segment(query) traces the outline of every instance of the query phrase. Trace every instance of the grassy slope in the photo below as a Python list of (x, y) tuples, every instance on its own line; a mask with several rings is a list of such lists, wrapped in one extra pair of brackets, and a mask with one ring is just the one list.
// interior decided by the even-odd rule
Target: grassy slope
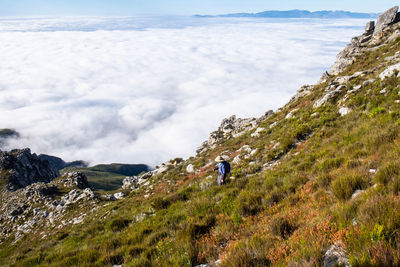
[[(4, 244), (0, 246), (0, 265), (31, 266), (35, 265), (48, 266), (106, 266), (123, 263), (127, 266), (188, 266), (209, 262), (221, 258), (224, 266), (264, 266), (269, 264), (280, 265), (321, 265), (325, 249), (338, 241), (347, 249), (352, 266), (399, 265), (400, 254), (400, 105), (394, 101), (400, 99), (399, 78), (391, 78), (383, 81), (378, 80), (352, 95), (345, 104), (354, 110), (342, 118), (338, 113), (338, 105), (333, 102), (316, 110), (312, 107), (315, 100), (320, 98), (327, 83), (316, 86), (311, 94), (288, 105), (280, 112), (263, 122), (261, 126), (268, 129), (257, 138), (252, 138), (249, 133), (241, 137), (225, 140), (214, 149), (192, 158), (163, 175), (152, 178), (155, 194), (147, 198), (145, 188), (131, 194), (125, 199), (103, 207), (93, 213), (84, 225), (54, 231), (44, 241), (33, 235), (14, 245)], [(252, 166), (247, 159), (232, 168), (236, 178), (225, 186), (203, 186), (213, 171), (204, 165), (220, 153), (231, 154), (245, 144), (258, 149), (252, 160), (256, 162)], [(393, 54), (399, 50), (400, 39), (360, 58), (342, 76), (373, 67), (382, 62), (382, 58)], [(345, 84), (349, 88), (379, 74), (386, 66), (382, 66), (373, 73)], [(199, 174), (185, 174), (185, 167), (189, 162), (202, 169)], [(276, 168), (262, 171), (262, 164), (278, 158), (280, 163)], [(286, 114), (295, 108), (299, 108), (292, 119), (285, 119)], [(354, 190), (366, 190), (358, 198), (351, 199)], [(296, 146), (293, 145), (296, 139), (305, 139)], [(273, 129), (268, 128), (273, 122), (279, 122)], [(379, 93), (385, 87), (387, 94)], [(378, 169), (375, 175), (369, 169)], [(279, 146), (272, 148), (279, 141)]]

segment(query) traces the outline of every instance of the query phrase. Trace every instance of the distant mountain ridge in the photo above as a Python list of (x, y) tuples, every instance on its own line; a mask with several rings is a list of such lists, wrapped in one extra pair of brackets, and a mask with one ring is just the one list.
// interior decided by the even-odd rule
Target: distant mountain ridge
[(274, 10), (266, 11), (255, 13), (237, 13), (217, 15), (195, 15), (195, 17), (199, 17), (203, 18), (210, 17), (237, 17), (248, 18), (246, 17), (253, 18), (324, 18), (328, 19), (328, 18), (332, 19), (347, 18), (375, 18), (380, 14), (376, 13), (363, 13), (344, 11), (340, 10), (336, 11), (332, 11), (328, 10), (311, 12), (312, 11), (295, 9), (291, 10), (284, 11)]

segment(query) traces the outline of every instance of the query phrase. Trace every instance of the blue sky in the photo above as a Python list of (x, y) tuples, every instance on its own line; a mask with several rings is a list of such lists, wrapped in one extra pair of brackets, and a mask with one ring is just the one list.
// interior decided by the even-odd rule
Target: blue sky
[(342, 10), (362, 12), (381, 12), (395, 5), (398, 5), (398, 1), (388, 0), (327, 0), (323, 1), (319, 0), (274, 0), (270, 1), (264, 0), (0, 0), (0, 16), (48, 15), (106, 15), (110, 16), (117, 15), (181, 15), (204, 14), (220, 14), (236, 12), (257, 12), (267, 10), (305, 9), (313, 11), (318, 10)]

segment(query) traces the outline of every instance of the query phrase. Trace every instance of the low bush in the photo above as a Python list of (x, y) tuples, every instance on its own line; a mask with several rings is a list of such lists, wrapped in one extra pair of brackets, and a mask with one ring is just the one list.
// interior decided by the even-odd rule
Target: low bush
[(267, 259), (268, 251), (270, 245), (268, 241), (258, 236), (254, 236), (251, 240), (241, 241), (237, 243), (229, 250), (222, 263), (223, 266), (234, 267), (251, 267), (255, 266), (256, 267), (260, 266), (261, 267), (270, 266), (271, 262)]
[(237, 211), (243, 216), (249, 216), (254, 215), (261, 211), (262, 207), (262, 196), (246, 190), (241, 192), (238, 197), (236, 207), (237, 207)]
[(391, 163), (387, 165), (380, 168), (374, 179), (375, 181), (384, 185), (386, 185), (391, 181), (396, 180), (394, 179), (400, 176), (400, 167), (398, 163)]
[(114, 232), (120, 231), (127, 227), (130, 224), (131, 220), (123, 218), (116, 218), (112, 220), (108, 223), (108, 228)]
[(281, 216), (280, 216), (273, 218), (270, 223), (270, 230), (276, 235), (281, 237), (285, 239), (286, 238), (290, 236), (297, 228), (295, 225), (288, 221), (285, 217)]
[(368, 184), (365, 177), (360, 176), (356, 175), (346, 175), (337, 178), (332, 182), (331, 189), (334, 195), (340, 200), (346, 200), (350, 198), (356, 189), (357, 190), (365, 189)]
[(159, 197), (157, 197), (153, 199), (152, 206), (155, 210), (167, 209), (171, 204), (171, 200), (167, 198)]
[(330, 159), (325, 159), (323, 162), (318, 165), (319, 170), (324, 171), (326, 171), (339, 168), (342, 164), (343, 164), (344, 160), (343, 158), (328, 158)]

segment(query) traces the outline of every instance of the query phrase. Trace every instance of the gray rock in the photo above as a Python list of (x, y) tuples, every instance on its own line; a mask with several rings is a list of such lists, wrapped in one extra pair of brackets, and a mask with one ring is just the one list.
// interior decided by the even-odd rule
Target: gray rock
[(122, 184), (122, 189), (127, 190), (134, 190), (138, 188), (139, 187), (138, 180), (139, 182), (139, 178), (136, 176), (132, 176), (134, 177), (127, 177), (122, 181), (123, 185)]
[(340, 86), (335, 89), (331, 90), (330, 90), (321, 98), (316, 101), (313, 106), (314, 108), (318, 108), (325, 104), (329, 101), (334, 98), (339, 94), (341, 93), (341, 91), (346, 87), (342, 86)]
[(212, 132), (209, 137), (208, 141), (206, 141), (196, 150), (197, 154), (201, 153), (209, 148), (213, 148), (219, 141), (223, 139), (227, 139), (231, 137), (238, 137), (244, 134), (253, 129), (257, 126), (260, 121), (264, 120), (273, 114), (273, 111), (269, 111), (259, 119), (253, 118), (248, 118), (244, 119), (238, 118), (234, 115), (230, 117), (223, 120), (217, 131)]
[(115, 193), (114, 196), (116, 199), (123, 199), (125, 196), (126, 195), (122, 192), (117, 192), (119, 193)]
[(373, 33), (373, 37), (378, 38), (384, 29), (390, 25), (391, 24), (395, 22), (397, 17), (397, 13), (399, 8), (400, 7), (396, 6), (386, 11), (378, 17), (377, 24)]
[(375, 21), (371, 21), (367, 23), (365, 29), (366, 33), (373, 33), (373, 32), (375, 28)]
[(342, 116), (344, 116), (350, 113), (351, 111), (351, 109), (347, 107), (341, 107), (339, 110), (339, 114)]
[(31, 184), (39, 182), (43, 182), (47, 183), (51, 181), (55, 178), (59, 176), (58, 170), (46, 160), (40, 159), (36, 154), (32, 154), (29, 148), (19, 150), (13, 150), (9, 152), (0, 152), (0, 169), (4, 172), (8, 173), (7, 177), (2, 177), (2, 179), (7, 179), (7, 190), (14, 191), (20, 188), (23, 188)]
[(333, 267), (339, 265), (343, 265), (347, 267), (349, 267), (350, 266), (346, 251), (343, 248), (340, 243), (336, 243), (330, 247), (326, 252), (324, 256), (324, 262), (323, 266), (326, 267)]
[(392, 76), (393, 75), (397, 72), (399, 74), (396, 76), (399, 76), (400, 72), (400, 63), (398, 63), (393, 65), (392, 65), (385, 69), (379, 76), (380, 79), (383, 80), (387, 78)]
[(263, 115), (257, 119), (256, 120), (257, 123), (259, 123), (267, 119), (273, 115), (274, 115), (274, 112), (271, 110), (268, 111)]
[(66, 178), (65, 180), (61, 180), (68, 186), (75, 186), (81, 189), (89, 188), (89, 184), (87, 180), (87, 178), (85, 174), (80, 172), (71, 172), (66, 174)]
[(186, 169), (187, 173), (194, 173), (195, 172), (193, 164), (189, 164)]

